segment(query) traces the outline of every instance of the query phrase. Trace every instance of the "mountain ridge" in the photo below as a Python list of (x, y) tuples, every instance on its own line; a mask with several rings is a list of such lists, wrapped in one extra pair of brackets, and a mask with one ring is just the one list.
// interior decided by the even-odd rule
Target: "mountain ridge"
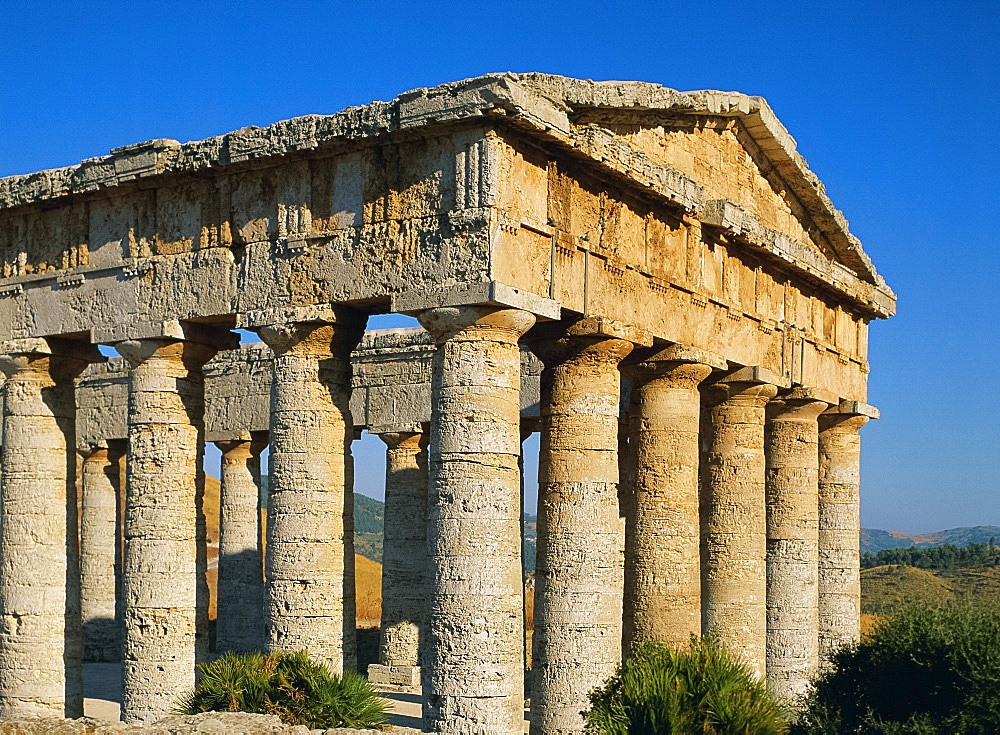
[(962, 548), (972, 543), (988, 543), (991, 537), (1000, 539), (1000, 526), (981, 525), (969, 527), (958, 527), (930, 533), (912, 534), (880, 529), (861, 528), (860, 550), (862, 554), (869, 552), (874, 554), (881, 550), (913, 547), (924, 548), (949, 544)]

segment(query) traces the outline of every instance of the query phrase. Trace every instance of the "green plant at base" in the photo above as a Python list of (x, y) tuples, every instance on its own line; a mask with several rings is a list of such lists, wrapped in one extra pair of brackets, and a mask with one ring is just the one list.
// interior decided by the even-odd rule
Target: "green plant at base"
[(806, 702), (804, 714), (792, 732), (815, 735), (858, 733), (877, 735), (981, 735), (1000, 733), (1000, 611), (961, 603), (940, 607), (914, 606), (879, 624), (870, 636), (859, 644), (844, 647), (833, 656), (830, 669), (818, 677)]
[(788, 715), (762, 682), (744, 665), (733, 660), (714, 637), (700, 639), (692, 635), (689, 647), (673, 650), (656, 641), (640, 642), (604, 686), (590, 693), (591, 709), (582, 713), (588, 733), (607, 735), (780, 735), (788, 731)]
[(228, 652), (215, 661), (199, 665), (201, 678), (194, 692), (180, 702), (175, 710), (178, 714), (195, 714), (208, 711), (234, 711), (277, 715), (285, 724), (307, 726), (314, 729), (342, 727), (359, 728), (380, 728), (385, 722), (385, 704), (364, 678), (353, 672), (346, 672), (341, 676), (332, 673), (326, 666), (310, 661), (306, 651), (292, 652), (233, 654)]

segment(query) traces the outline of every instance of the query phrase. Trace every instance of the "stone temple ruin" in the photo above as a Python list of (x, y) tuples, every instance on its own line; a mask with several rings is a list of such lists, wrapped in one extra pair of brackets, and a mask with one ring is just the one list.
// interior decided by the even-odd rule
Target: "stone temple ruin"
[[(223, 453), (217, 648), (308, 648), (338, 670), (356, 667), (351, 440), (362, 427), (387, 442), (385, 598), (380, 659), (371, 676), (422, 686), (425, 730), (460, 733), (520, 733), (524, 698), (520, 456), (522, 439), (540, 430), (538, 552), (530, 697), (532, 733), (580, 732), (587, 692), (608, 677), (632, 642), (648, 637), (683, 643), (691, 633), (713, 630), (781, 694), (799, 693), (831, 647), (859, 635), (859, 428), (878, 412), (866, 403), (868, 322), (894, 314), (895, 298), (763, 99), (716, 91), (680, 92), (646, 83), (584, 81), (540, 74), (497, 74), (413, 92), (328, 116), (309, 116), (190, 143), (154, 139), (70, 167), (0, 180), (0, 351), (5, 375), (0, 472), (0, 714), (81, 715), (81, 653), (123, 661), (123, 718), (148, 722), (194, 684), (196, 663), (208, 658), (203, 443), (217, 441)], [(260, 451), (271, 447), (264, 575), (257, 512)], [(368, 314), (414, 314), (424, 330), (363, 333)], [(237, 346), (236, 328), (255, 331), (265, 344)], [(96, 346), (113, 346), (125, 359), (105, 360)]]

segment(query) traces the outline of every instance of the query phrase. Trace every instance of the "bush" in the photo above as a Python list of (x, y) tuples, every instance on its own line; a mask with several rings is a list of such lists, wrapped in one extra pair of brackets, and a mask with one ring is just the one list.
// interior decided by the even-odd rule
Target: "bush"
[(834, 655), (831, 669), (817, 678), (807, 700), (804, 715), (794, 732), (821, 735), (840, 733), (973, 735), (1000, 732), (1000, 613), (962, 603), (934, 608), (919, 606), (906, 609), (896, 617), (881, 621), (870, 636), (857, 645), (844, 647)]
[(788, 731), (788, 716), (766, 687), (746, 666), (731, 659), (717, 641), (710, 637), (700, 640), (693, 636), (687, 649), (673, 650), (656, 641), (643, 642), (634, 648), (632, 657), (623, 662), (614, 675), (604, 686), (590, 693), (591, 709), (582, 713), (586, 724), (586, 732), (604, 735), (689, 735), (696, 732), (705, 735), (779, 735)]
[(334, 675), (326, 666), (309, 661), (307, 651), (289, 652), (235, 654), (227, 653), (213, 662), (199, 665), (201, 679), (194, 692), (180, 702), (176, 710), (177, 714), (195, 714), (208, 711), (234, 711), (277, 715), (285, 724), (307, 726), (313, 729), (342, 727), (361, 728), (380, 728), (385, 722), (385, 705), (364, 678), (353, 672), (345, 672), (343, 676)]

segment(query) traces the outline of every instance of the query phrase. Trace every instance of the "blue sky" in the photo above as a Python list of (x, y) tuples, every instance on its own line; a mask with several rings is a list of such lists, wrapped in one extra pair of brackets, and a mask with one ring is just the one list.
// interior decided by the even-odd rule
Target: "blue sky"
[[(898, 296), (899, 316), (871, 328), (870, 398), (884, 417), (863, 430), (863, 525), (920, 533), (957, 525), (1000, 524), (995, 373), (998, 357), (997, 279), (1000, 269), (994, 222), (1000, 154), (997, 140), (1000, 3), (721, 2), (648, 4), (573, 2), (525, 3), (308, 3), (304, 2), (34, 3), (0, 0), (0, 176), (66, 165), (128, 143), (159, 137), (188, 140), (307, 113), (328, 113), (415, 88), (499, 70), (535, 70), (596, 79), (641, 79), (681, 89), (733, 89), (766, 97)], [(359, 490), (378, 496), (382, 487), (382, 443), (370, 436), (355, 445)]]

